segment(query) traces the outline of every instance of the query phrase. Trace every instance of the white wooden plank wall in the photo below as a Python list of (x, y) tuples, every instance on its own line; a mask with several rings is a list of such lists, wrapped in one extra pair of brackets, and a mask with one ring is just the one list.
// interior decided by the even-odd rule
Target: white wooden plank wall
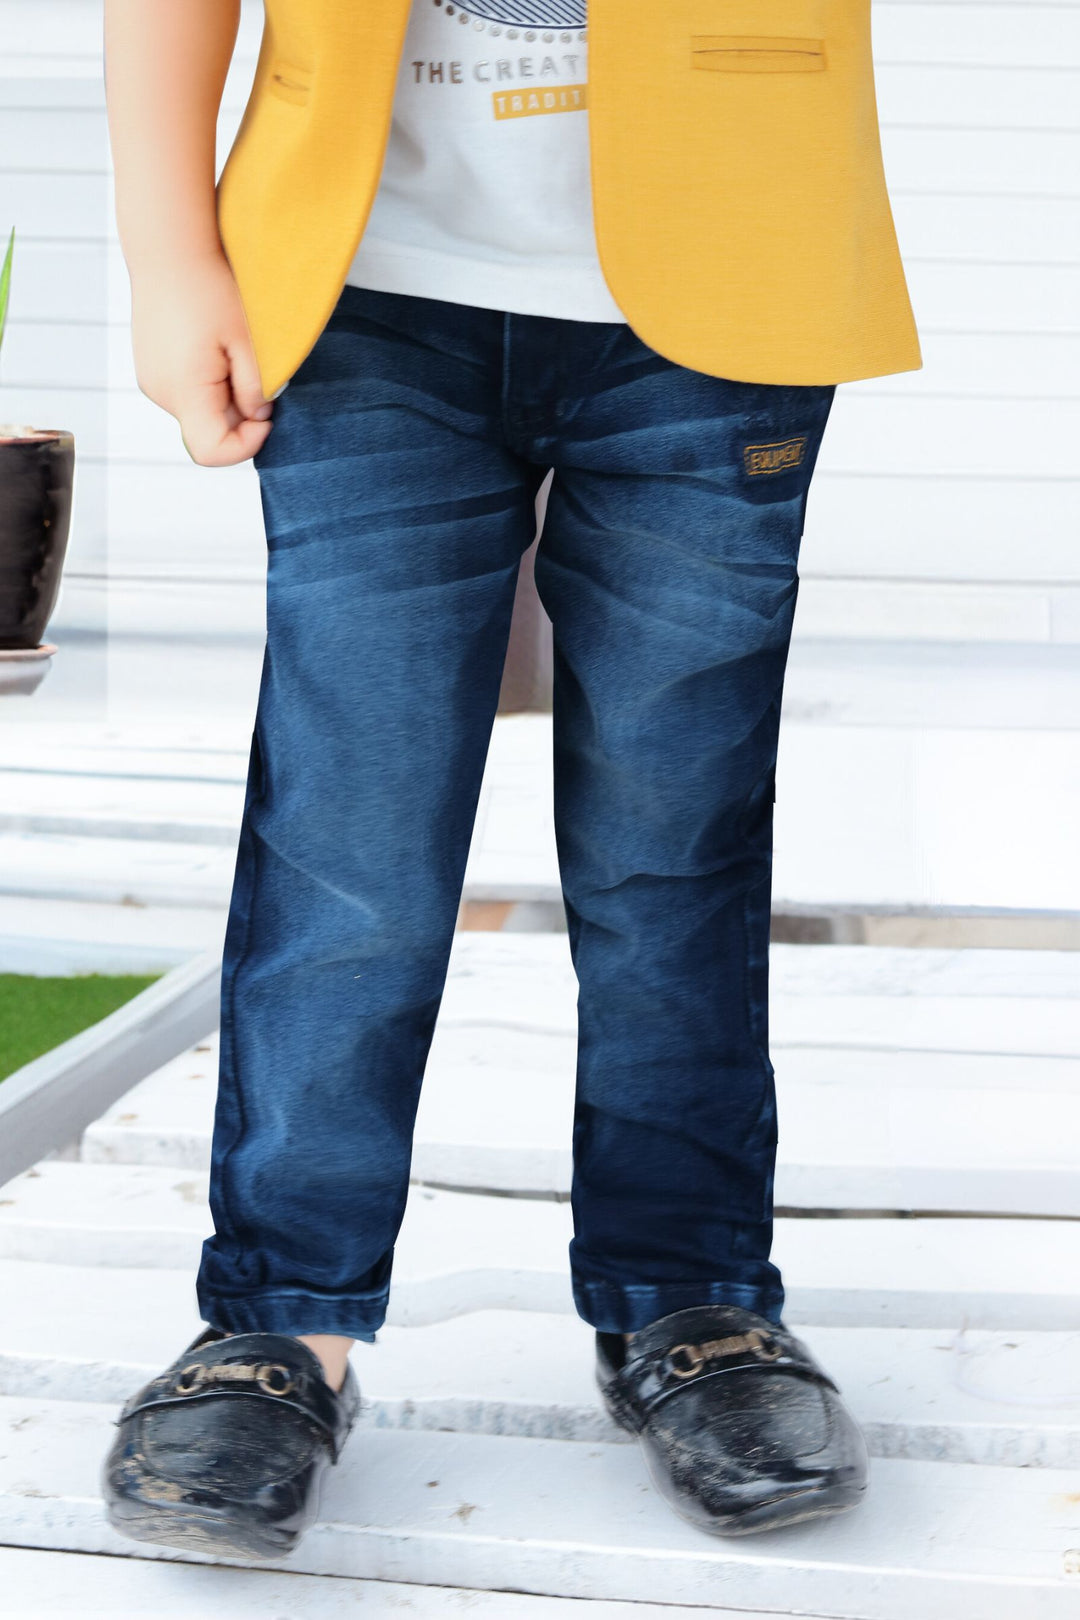
[[(1080, 0), (875, 0), (875, 41), (887, 174), (926, 359), (924, 371), (848, 385), (839, 392), (810, 504), (803, 552), (799, 634), (1080, 643)], [(129, 350), (127, 276), (115, 237), (101, 74), (101, 0), (0, 0), (0, 230), (16, 223), (20, 245), (8, 338), (0, 362), (0, 416), (74, 429), (79, 451), (77, 516), (68, 577), (56, 625), (102, 622), (106, 573), (111, 626), (167, 629), (191, 621), (224, 633), (261, 630), (264, 549), (256, 478), (251, 467), (210, 471), (189, 462), (174, 422), (137, 392)], [(233, 137), (249, 86), (261, 24), (260, 0), (245, 0), (242, 32), (221, 118), (221, 158)]]

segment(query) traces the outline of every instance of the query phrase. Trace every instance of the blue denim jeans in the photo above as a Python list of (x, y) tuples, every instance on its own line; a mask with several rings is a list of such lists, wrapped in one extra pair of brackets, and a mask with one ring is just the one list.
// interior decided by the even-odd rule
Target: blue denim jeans
[(569, 941), (579, 986), (570, 1269), (577, 1312), (603, 1332), (633, 1331), (678, 1308), (731, 1301), (780, 1322), (784, 1288), (770, 1256), (777, 1119), (768, 1038), (768, 976), (774, 787), (782, 688), (798, 585), (797, 562), (809, 484), (835, 388), (734, 382), (686, 368), (656, 353), (626, 325), (510, 313), (346, 286), (319, 339), (276, 402), (274, 427), (256, 458), (268, 547), (266, 645), (223, 963), (221, 1064), (210, 1182), (215, 1233), (205, 1244), (196, 1288), (204, 1319), (223, 1330), (340, 1334), (371, 1341), (385, 1316), (394, 1245), (406, 1201), (416, 1105), (444, 984), (506, 649), (519, 560), (534, 538), (534, 495), (550, 468), (555, 469), (534, 574), (554, 635), (554, 817)]

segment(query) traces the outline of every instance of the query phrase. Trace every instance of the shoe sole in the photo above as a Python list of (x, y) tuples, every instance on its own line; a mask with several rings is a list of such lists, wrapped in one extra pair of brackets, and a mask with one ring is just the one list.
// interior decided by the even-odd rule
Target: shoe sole
[(602, 1403), (609, 1416), (618, 1426), (637, 1440), (651, 1480), (664, 1503), (683, 1520), (706, 1533), (720, 1537), (749, 1535), (817, 1518), (836, 1516), (859, 1506), (867, 1494), (866, 1485), (854, 1492), (850, 1487), (836, 1486), (820, 1490), (799, 1491), (761, 1503), (721, 1521), (691, 1514), (671, 1499), (654, 1469), (651, 1455), (637, 1431), (622, 1416), (607, 1397), (598, 1379)]
[[(106, 1461), (102, 1482), (106, 1520), (118, 1534), (137, 1541), (219, 1557), (236, 1556), (259, 1560), (286, 1558), (320, 1516), (323, 1492), (327, 1473), (335, 1464), (327, 1459), (315, 1477), (303, 1527), (289, 1530), (271, 1525), (258, 1525), (238, 1503), (215, 1510), (211, 1507), (147, 1501), (138, 1495), (139, 1480), (128, 1475), (122, 1490), (109, 1477), (109, 1465)], [(362, 1408), (358, 1406), (339, 1439), (339, 1453), (356, 1426)], [(152, 1489), (160, 1489), (162, 1481), (151, 1479)]]
[(274, 1531), (247, 1525), (225, 1511), (218, 1516), (204, 1509), (187, 1509), (180, 1505), (150, 1509), (143, 1506), (112, 1504), (107, 1507), (106, 1516), (110, 1526), (120, 1534), (130, 1539), (218, 1557), (232, 1555), (263, 1560), (281, 1558), (292, 1551), (300, 1539), (300, 1532)]
[[(237, 1556), (259, 1560), (279, 1559), (290, 1554), (320, 1515), (325, 1480), (331, 1464), (328, 1460), (319, 1470), (313, 1482), (303, 1526), (290, 1529), (260, 1522), (240, 1504), (226, 1503), (218, 1509), (204, 1504), (147, 1500), (138, 1494), (138, 1482), (128, 1480), (128, 1494), (105, 1482), (105, 1513), (109, 1525), (120, 1534), (134, 1540), (218, 1557)], [(160, 1488), (161, 1480), (147, 1481), (155, 1491)]]
[(692, 1516), (664, 1495), (649, 1465), (649, 1454), (642, 1448), (650, 1475), (667, 1505), (682, 1519), (705, 1533), (719, 1537), (737, 1537), (755, 1534), (815, 1519), (838, 1516), (859, 1506), (867, 1493), (863, 1490), (853, 1496), (850, 1491), (838, 1490), (801, 1492), (756, 1506), (732, 1519), (721, 1522)]

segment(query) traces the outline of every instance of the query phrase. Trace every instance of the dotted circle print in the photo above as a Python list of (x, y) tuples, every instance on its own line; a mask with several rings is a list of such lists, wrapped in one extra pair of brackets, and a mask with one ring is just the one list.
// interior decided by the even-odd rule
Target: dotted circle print
[(466, 0), (455, 9), (478, 19), (511, 27), (545, 29), (583, 29), (586, 21), (586, 0)]

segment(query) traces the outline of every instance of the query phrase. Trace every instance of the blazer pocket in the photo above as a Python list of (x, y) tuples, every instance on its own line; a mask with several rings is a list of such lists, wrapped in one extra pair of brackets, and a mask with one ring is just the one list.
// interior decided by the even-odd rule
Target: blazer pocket
[(824, 71), (826, 64), (824, 39), (818, 38), (740, 35), (692, 35), (690, 39), (691, 65), (694, 69), (722, 72), (805, 72)]
[(281, 60), (276, 60), (272, 63), (267, 85), (270, 93), (286, 101), (296, 104), (304, 104), (308, 99), (310, 91), (310, 74), (308, 70), (293, 65)]

